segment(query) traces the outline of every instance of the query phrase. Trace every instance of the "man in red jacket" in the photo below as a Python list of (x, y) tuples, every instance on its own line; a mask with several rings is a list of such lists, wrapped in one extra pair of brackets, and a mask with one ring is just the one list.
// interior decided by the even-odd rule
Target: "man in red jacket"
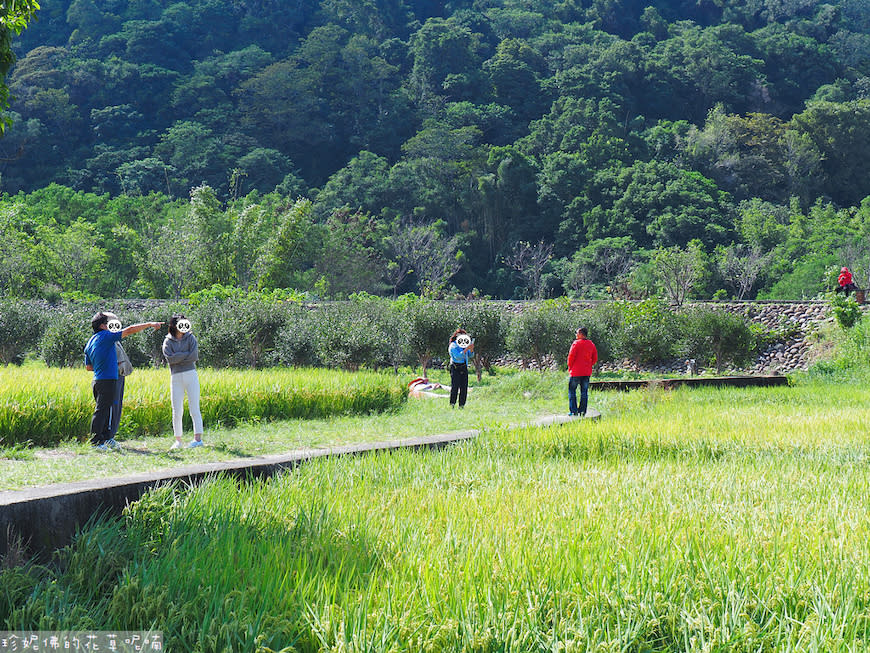
[(835, 292), (844, 292), (848, 298), (850, 292), (858, 289), (857, 285), (853, 282), (853, 277), (848, 268), (843, 266), (838, 277), (838, 286), (835, 290)]
[[(569, 384), (569, 415), (574, 416), (584, 416), (587, 408), (589, 382), (593, 367), (597, 361), (597, 350), (593, 342), (587, 338), (588, 334), (586, 327), (580, 327), (577, 331), (575, 340), (572, 344), (568, 355), (567, 362), (570, 377)], [(580, 404), (578, 410), (576, 391), (579, 384), (581, 391)]]

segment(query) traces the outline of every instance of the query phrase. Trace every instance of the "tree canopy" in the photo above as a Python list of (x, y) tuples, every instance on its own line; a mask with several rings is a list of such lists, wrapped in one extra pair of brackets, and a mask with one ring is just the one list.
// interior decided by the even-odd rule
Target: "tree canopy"
[[(870, 7), (850, 0), (779, 2), (653, 0), (650, 4), (619, 0), (546, 2), (542, 0), (274, 0), (270, 2), (53, 0), (38, 12), (34, 0), (14, 0), (2, 5), (0, 68), (10, 89), (0, 91), (11, 125), (0, 142), (0, 213), (6, 241), (0, 254), (17, 272), (4, 273), (4, 293), (70, 292), (179, 294), (208, 283), (296, 287), (341, 296), (354, 292), (482, 293), (497, 296), (608, 293), (623, 283), (641, 291), (656, 250), (692, 251), (707, 267), (690, 293), (813, 295), (828, 283), (826, 262), (850, 264), (862, 260), (870, 175)], [(417, 269), (396, 251), (403, 230), (415, 229), (451, 251), (449, 282), (430, 282), (434, 269)], [(135, 256), (189, 238), (197, 272), (180, 285), (133, 261)], [(540, 270), (507, 266), (512, 254), (535, 244), (551, 254)], [(762, 261), (749, 286), (738, 284), (734, 264)], [(620, 266), (603, 268), (602, 243), (617, 243)], [(104, 256), (115, 263), (110, 274), (86, 280)], [(79, 268), (59, 269), (62, 257), (72, 257)], [(91, 240), (95, 249), (88, 255), (73, 245)]]

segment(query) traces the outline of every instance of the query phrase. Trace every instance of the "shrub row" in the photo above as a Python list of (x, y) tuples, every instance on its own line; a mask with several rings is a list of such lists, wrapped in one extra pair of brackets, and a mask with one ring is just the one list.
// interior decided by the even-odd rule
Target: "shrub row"
[[(189, 316), (200, 344), (201, 366), (247, 368), (282, 366), (315, 366), (350, 370), (392, 368), (409, 365), (426, 370), (432, 363), (441, 364), (446, 356), (448, 336), (460, 325), (474, 336), (478, 374), (506, 354), (526, 365), (542, 366), (563, 360), (579, 325), (586, 325), (603, 362), (627, 359), (650, 365), (680, 357), (693, 357), (701, 364), (722, 365), (749, 361), (770, 336), (742, 317), (709, 308), (673, 309), (654, 299), (638, 303), (613, 302), (590, 309), (573, 309), (567, 300), (548, 300), (535, 309), (514, 314), (493, 303), (471, 301), (456, 305), (425, 300), (409, 295), (394, 301), (366, 295), (341, 303), (310, 306), (254, 295), (209, 299), (194, 306), (166, 305), (160, 311), (116, 310), (125, 326), (139, 321), (166, 320), (175, 311)], [(42, 305), (0, 301), (0, 363), (17, 363), (29, 354), (38, 356), (51, 366), (76, 366), (82, 364), (82, 348), (90, 334), (89, 319), (98, 306), (72, 303), (50, 309)], [(134, 366), (163, 365), (160, 347), (166, 329), (156, 332), (149, 330), (123, 340)]]

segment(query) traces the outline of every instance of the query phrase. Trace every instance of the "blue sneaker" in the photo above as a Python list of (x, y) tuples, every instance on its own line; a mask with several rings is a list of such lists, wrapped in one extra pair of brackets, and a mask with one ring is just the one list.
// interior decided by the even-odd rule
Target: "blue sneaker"
[(108, 447), (108, 448), (112, 450), (116, 450), (116, 451), (121, 449), (121, 445), (114, 440), (114, 438), (112, 438), (105, 442), (105, 443)]
[(194, 448), (204, 446), (204, 443), (200, 440), (194, 440), (189, 443), (188, 447), (190, 448)]
[(92, 446), (93, 449), (99, 451), (104, 452), (108, 451), (108, 447), (106, 443), (102, 443), (93, 445)]

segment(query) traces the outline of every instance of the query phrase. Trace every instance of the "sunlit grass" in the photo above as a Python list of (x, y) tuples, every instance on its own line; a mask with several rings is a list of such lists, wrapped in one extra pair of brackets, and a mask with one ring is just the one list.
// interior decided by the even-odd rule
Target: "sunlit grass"
[[(405, 399), (405, 387), (393, 374), (375, 373), (346, 374), (331, 370), (274, 368), (265, 370), (200, 370), (201, 408), (205, 425), (212, 427), (250, 421), (270, 421), (278, 419), (308, 419), (386, 411), (397, 408)], [(35, 445), (51, 445), (68, 439), (87, 439), (94, 402), (91, 386), (92, 374), (83, 369), (67, 369), (0, 366), (0, 445), (9, 447), (16, 443), (29, 442)], [(126, 382), (120, 437), (156, 435), (170, 431), (169, 370), (144, 369), (136, 371)]]
[(193, 489), (163, 488), (130, 509), (125, 521), (102, 525), (84, 534), (65, 559), (70, 571), (25, 591), (7, 621), (10, 629), (91, 627), (164, 630), (170, 650), (301, 651), (865, 651), (870, 645), (870, 480), (867, 420), (870, 392), (843, 384), (804, 384), (797, 387), (658, 391), (609, 395), (604, 420), (548, 428), (490, 429), (477, 439), (442, 450), (319, 460), (265, 483), (240, 484), (222, 479)]
[[(318, 419), (294, 419), (270, 421), (251, 421), (232, 427), (206, 427), (204, 447), (194, 450), (168, 451), (173, 439), (169, 433), (153, 436), (120, 435), (123, 452), (95, 453), (87, 443), (69, 440), (50, 447), (17, 447), (0, 450), (0, 490), (125, 475), (192, 464), (284, 453), (301, 448), (321, 448), (355, 443), (394, 440), (467, 429), (486, 429), (523, 422), (542, 415), (566, 411), (567, 387), (563, 375), (502, 371), (495, 378), (485, 374), (481, 382), (472, 379), (468, 402), (464, 410), (450, 410), (447, 398), (408, 400), (395, 409), (380, 413), (336, 416)], [(405, 370), (396, 380), (389, 374), (390, 382), (402, 386), (417, 375)], [(449, 384), (449, 379), (439, 370), (430, 375), (434, 379)], [(601, 403), (611, 400), (600, 392), (592, 401)], [(134, 374), (130, 381), (130, 390), (137, 381)], [(126, 407), (122, 424), (127, 420)]]

